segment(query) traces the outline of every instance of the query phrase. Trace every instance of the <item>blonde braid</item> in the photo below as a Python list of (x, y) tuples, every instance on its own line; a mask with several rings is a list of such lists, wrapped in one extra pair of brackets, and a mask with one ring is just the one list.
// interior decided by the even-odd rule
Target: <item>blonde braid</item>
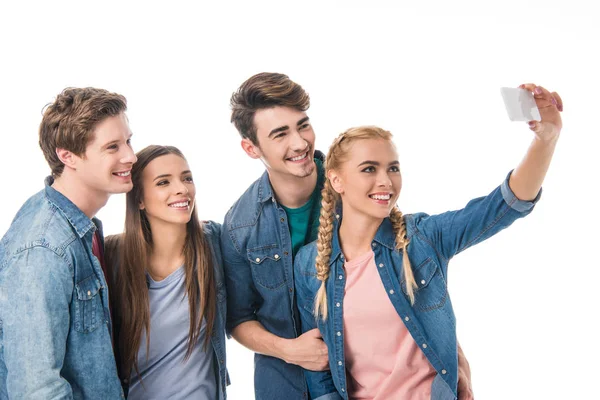
[(402, 214), (396, 206), (394, 206), (390, 213), (390, 219), (392, 223), (394, 231), (396, 234), (396, 249), (398, 250), (403, 249), (403, 268), (406, 284), (406, 289), (412, 306), (415, 301), (414, 290), (418, 288), (414, 276), (409, 259), (407, 249), (409, 242), (406, 231), (406, 225)]
[(329, 273), (329, 263), (332, 250), (331, 245), (332, 241), (333, 223), (333, 219), (335, 200), (329, 181), (327, 180), (322, 191), (322, 198), (317, 243), (316, 269), (317, 277), (322, 283), (315, 297), (314, 313), (317, 320), (321, 316), (324, 322), (327, 318), (328, 309), (327, 306), (326, 283)]

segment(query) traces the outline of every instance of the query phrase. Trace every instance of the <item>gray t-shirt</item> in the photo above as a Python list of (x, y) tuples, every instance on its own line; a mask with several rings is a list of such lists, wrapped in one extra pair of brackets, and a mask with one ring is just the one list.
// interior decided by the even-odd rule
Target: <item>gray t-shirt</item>
[(185, 289), (184, 269), (183, 265), (163, 280), (157, 282), (148, 276), (150, 311), (151, 320), (149, 357), (146, 361), (146, 336), (143, 334), (138, 354), (138, 365), (142, 381), (134, 370), (132, 370), (128, 398), (132, 400), (145, 399), (217, 399), (217, 383), (213, 351), (210, 341), (205, 352), (203, 348), (206, 332), (206, 325), (203, 319), (202, 331), (194, 351), (188, 360), (184, 362), (189, 331), (189, 305)]

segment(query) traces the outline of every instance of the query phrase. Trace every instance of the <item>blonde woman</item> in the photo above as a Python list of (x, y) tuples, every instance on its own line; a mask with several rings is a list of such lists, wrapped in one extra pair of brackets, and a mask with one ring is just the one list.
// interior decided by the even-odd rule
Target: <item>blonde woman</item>
[(322, 195), (322, 206), (318, 239), (301, 249), (297, 256), (295, 280), (303, 332), (318, 327), (328, 348), (330, 370), (321, 372), (305, 371), (311, 399), (455, 399), (457, 395), (457, 345), (454, 314), (446, 286), (449, 260), (456, 254), (490, 237), (531, 212), (540, 195), (541, 185), (547, 171), (562, 125), (560, 114), (562, 103), (559, 96), (533, 84), (520, 85), (533, 92), (542, 118), (541, 122), (531, 121), (528, 126), (536, 134), (522, 162), (511, 172), (503, 183), (486, 196), (472, 200), (463, 209), (432, 216), (423, 213), (404, 215), (395, 207), (402, 185), (398, 157), (389, 132), (376, 127), (353, 128), (341, 134), (332, 145), (326, 159), (326, 180)]

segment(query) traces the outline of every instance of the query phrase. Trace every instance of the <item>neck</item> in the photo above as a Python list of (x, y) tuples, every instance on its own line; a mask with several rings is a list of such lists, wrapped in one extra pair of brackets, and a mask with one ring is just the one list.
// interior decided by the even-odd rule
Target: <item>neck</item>
[(288, 176), (279, 176), (268, 171), (269, 175), (269, 179), (278, 202), (282, 205), (289, 208), (297, 208), (307, 203), (316, 187), (318, 174), (318, 169), (316, 166), (310, 176), (304, 177)]
[(92, 189), (79, 183), (75, 177), (70, 177), (67, 169), (65, 169), (60, 177), (56, 178), (51, 186), (54, 189), (63, 195), (79, 208), (83, 213), (91, 219), (95, 216), (100, 209), (105, 206), (110, 196), (110, 193)]
[(371, 248), (371, 244), (379, 227), (383, 220), (379, 218), (375, 218), (349, 211), (344, 210), (342, 222), (339, 231), (339, 239), (341, 248), (345, 258), (347, 261), (367, 253)]
[(184, 258), (183, 249), (187, 233), (185, 224), (170, 224), (163, 221), (150, 221), (153, 246), (149, 261), (148, 271), (150, 275), (155, 281), (159, 281), (167, 277), (184, 263)]

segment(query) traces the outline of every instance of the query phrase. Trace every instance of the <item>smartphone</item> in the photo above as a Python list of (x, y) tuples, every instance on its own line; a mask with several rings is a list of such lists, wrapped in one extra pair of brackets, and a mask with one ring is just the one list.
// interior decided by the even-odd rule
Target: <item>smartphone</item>
[(502, 87), (501, 92), (510, 121), (541, 121), (541, 117), (532, 92), (525, 89), (519, 88)]

